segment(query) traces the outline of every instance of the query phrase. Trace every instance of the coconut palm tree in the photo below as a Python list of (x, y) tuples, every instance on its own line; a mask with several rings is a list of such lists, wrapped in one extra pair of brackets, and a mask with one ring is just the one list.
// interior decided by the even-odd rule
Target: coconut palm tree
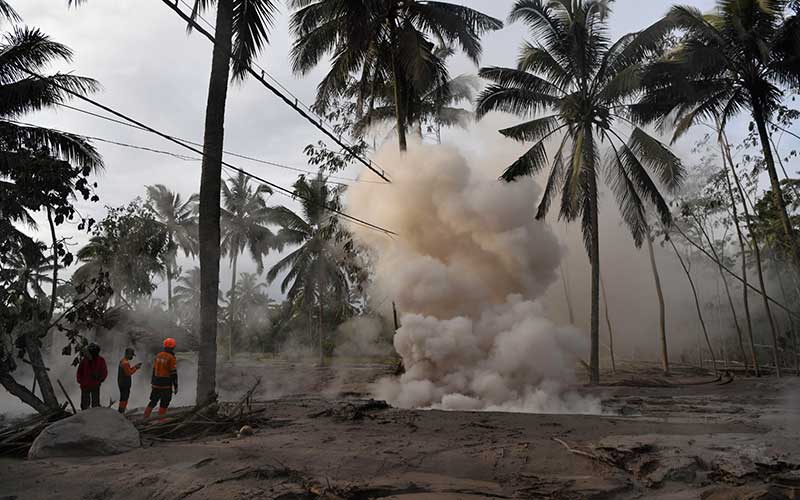
[(277, 237), (287, 245), (298, 247), (280, 260), (268, 271), (267, 278), (271, 284), (282, 273), (286, 273), (281, 284), (281, 290), (290, 302), (301, 303), (302, 309), (311, 317), (313, 306), (317, 307), (319, 326), (318, 334), (320, 363), (324, 361), (323, 351), (325, 302), (338, 308), (346, 303), (349, 296), (349, 285), (345, 260), (347, 255), (341, 244), (342, 230), (339, 226), (337, 215), (329, 209), (337, 209), (340, 205), (341, 186), (333, 187), (327, 184), (327, 179), (321, 173), (309, 181), (302, 175), (294, 185), (294, 192), (302, 202), (302, 210), (297, 214), (285, 206), (274, 207), (275, 219), (281, 227)]
[[(697, 122), (718, 120), (722, 130), (729, 120), (743, 111), (749, 112), (757, 128), (773, 194), (773, 202), (780, 216), (782, 228), (789, 242), (796, 242), (784, 199), (767, 128), (783, 97), (785, 87), (797, 88), (800, 84), (800, 19), (796, 14), (786, 17), (786, 10), (791, 2), (784, 0), (718, 0), (715, 9), (706, 15), (691, 6), (674, 6), (664, 20), (683, 33), (680, 44), (661, 60), (651, 66), (644, 81), (646, 96), (632, 109), (634, 118), (644, 123), (657, 123), (664, 127), (675, 127), (674, 139), (678, 138)], [(796, 266), (800, 267), (800, 245), (793, 243), (791, 250)]]
[(333, 54), (332, 67), (318, 87), (317, 103), (323, 108), (334, 97), (346, 90), (349, 78), (355, 73), (360, 75), (364, 95), (380, 81), (389, 81), (394, 95), (395, 113), (400, 151), (407, 149), (406, 129), (410, 122), (409, 104), (413, 96), (423, 95), (415, 82), (436, 80), (444, 83), (447, 79), (447, 72), (442, 59), (436, 57), (431, 38), (440, 43), (457, 46), (477, 65), (481, 52), (480, 36), (487, 31), (501, 29), (502, 22), (470, 8), (450, 3), (416, 0), (292, 0), (290, 4), (295, 10), (291, 19), (291, 28), (296, 38), (291, 54), (294, 71), (300, 74), (306, 74), (319, 64), (326, 54)]
[[(95, 80), (70, 74), (57, 73), (43, 76), (42, 72), (48, 65), (58, 62), (70, 62), (73, 54), (69, 48), (56, 42), (36, 28), (16, 27), (0, 37), (0, 154), (5, 162), (24, 161), (26, 155), (20, 155), (20, 151), (46, 151), (51, 155), (90, 170), (102, 168), (103, 163), (99, 153), (87, 140), (71, 134), (46, 128), (22, 124), (17, 121), (22, 115), (58, 105), (71, 97), (69, 91), (84, 95), (100, 88)], [(4, 7), (0, 6), (0, 16), (5, 15), (7, 20), (15, 21), (19, 19), (6, 3)]]
[(48, 249), (47, 245), (40, 241), (33, 241), (28, 245), (22, 245), (19, 252), (12, 252), (6, 261), (1, 264), (0, 271), (4, 282), (11, 281), (16, 282), (18, 286), (33, 293), (33, 296), (41, 298), (47, 295), (42, 286), (43, 284), (52, 283), (52, 277), (53, 267), (52, 262), (45, 257), (45, 253)]
[(477, 111), (479, 118), (491, 111), (505, 111), (529, 118), (523, 123), (500, 131), (504, 136), (534, 145), (505, 171), (501, 178), (509, 183), (521, 176), (538, 174), (548, 163), (547, 142), (558, 137), (549, 175), (536, 215), (539, 220), (545, 217), (556, 194), (561, 191), (560, 218), (569, 221), (581, 218), (583, 236), (591, 264), (591, 339), (590, 378), (592, 383), (599, 382), (599, 286), (598, 177), (601, 166), (601, 146), (606, 144), (607, 158), (604, 165), (608, 183), (615, 193), (623, 218), (631, 230), (636, 245), (640, 247), (648, 233), (646, 208), (654, 206), (662, 222), (669, 225), (670, 211), (650, 173), (656, 173), (659, 182), (671, 190), (679, 185), (683, 170), (681, 163), (663, 144), (638, 127), (631, 127), (626, 117), (628, 105), (637, 94), (643, 62), (660, 48), (667, 29), (661, 22), (641, 32), (629, 34), (613, 43), (608, 38), (606, 21), (607, 3), (600, 0), (518, 0), (513, 8), (509, 21), (524, 21), (539, 41), (537, 45), (528, 43), (523, 46), (517, 68), (482, 68), (479, 75), (493, 82), (479, 97)]
[[(420, 92), (410, 96), (407, 104), (408, 122), (415, 125), (419, 136), (423, 136), (423, 127), (427, 125), (428, 131), (436, 133), (437, 141), (441, 144), (441, 131), (443, 127), (458, 127), (465, 128), (474, 118), (474, 112), (457, 106), (464, 102), (472, 103), (475, 94), (482, 86), (476, 75), (464, 74), (442, 81), (436, 78), (423, 82), (415, 82)], [(355, 135), (363, 135), (370, 127), (396, 121), (395, 117), (396, 107), (392, 85), (387, 82), (381, 82), (370, 90), (370, 106), (354, 126)], [(434, 56), (443, 61), (456, 53), (452, 47), (440, 46), (435, 49)], [(350, 92), (355, 97), (359, 96), (360, 84), (356, 83)], [(396, 124), (391, 131), (396, 133)], [(378, 105), (374, 106), (377, 98)]]
[[(222, 212), (222, 250), (230, 259), (232, 271), (231, 286), (229, 290), (230, 309), (235, 310), (237, 306), (237, 263), (239, 257), (246, 249), (257, 265), (258, 274), (263, 273), (263, 257), (272, 249), (282, 249), (282, 246), (267, 225), (274, 223), (272, 217), (273, 211), (267, 207), (265, 196), (273, 193), (268, 186), (261, 184), (253, 186), (248, 176), (240, 172), (222, 185), (222, 193), (224, 208)], [(231, 323), (231, 329), (228, 333), (228, 351), (229, 359), (233, 354), (233, 346), (232, 339), (235, 334), (233, 330), (235, 323)]]
[(147, 196), (147, 206), (153, 213), (158, 221), (165, 229), (167, 233), (168, 245), (164, 265), (167, 282), (167, 296), (168, 310), (173, 311), (173, 298), (172, 281), (180, 273), (177, 267), (176, 257), (179, 248), (183, 250), (185, 256), (196, 255), (197, 251), (197, 222), (196, 211), (197, 195), (193, 195), (184, 201), (179, 193), (174, 193), (162, 184), (146, 186)]

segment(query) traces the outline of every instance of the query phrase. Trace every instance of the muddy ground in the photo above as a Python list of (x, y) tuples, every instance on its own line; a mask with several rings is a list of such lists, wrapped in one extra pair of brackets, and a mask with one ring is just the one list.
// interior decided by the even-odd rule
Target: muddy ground
[[(598, 416), (429, 411), (371, 408), (364, 393), (367, 383), (390, 367), (350, 366), (346, 373), (311, 368), (300, 380), (300, 393), (265, 402), (270, 423), (248, 437), (223, 436), (198, 442), (168, 443), (147, 442), (141, 450), (113, 457), (35, 460), (0, 459), (0, 499), (150, 500), (253, 499), (470, 499), (480, 498), (571, 499), (771, 499), (800, 498), (800, 379), (789, 376), (778, 382), (770, 378), (738, 378), (722, 386), (711, 377), (686, 368), (668, 380), (658, 378), (656, 369), (637, 366), (605, 379), (617, 385), (581, 390), (602, 399), (607, 415)], [(228, 380), (236, 380), (231, 367)], [(261, 375), (274, 375), (274, 367)], [(648, 386), (629, 386), (634, 381)]]

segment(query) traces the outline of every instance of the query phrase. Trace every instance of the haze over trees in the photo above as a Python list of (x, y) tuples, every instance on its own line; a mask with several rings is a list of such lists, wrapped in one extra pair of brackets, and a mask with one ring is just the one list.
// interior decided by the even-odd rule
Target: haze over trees
[[(798, 152), (775, 138), (800, 139), (791, 130), (799, 115), (789, 98), (800, 88), (800, 4), (781, 0), (718, 0), (711, 13), (677, 5), (640, 31), (612, 39), (608, 30), (615, 3), (601, 0), (517, 0), (507, 20), (529, 29), (515, 67), (494, 67), (489, 53), (477, 75), (450, 76), (449, 65), (458, 53), (477, 65), (483, 56), (481, 37), (502, 28), (503, 22), (457, 3), (404, 0), (293, 0), (289, 3), (292, 49), (282, 59), (300, 77), (322, 67), (314, 108), (337, 134), (357, 143), (345, 152), (317, 143), (306, 148), (308, 168), (285, 193), (294, 204), (273, 202), (277, 188), (242, 170), (227, 178), (222, 169), (226, 97), (230, 81), (241, 81), (267, 45), (280, 3), (267, 0), (197, 0), (187, 20), (215, 11), (215, 39), (207, 96), (200, 193), (179, 193), (168, 183), (142, 186), (139, 199), (110, 201), (98, 222), (80, 215), (78, 201), (97, 202), (103, 187), (94, 182), (104, 162), (90, 140), (75, 134), (26, 124), (24, 116), (97, 91), (99, 82), (67, 72), (49, 73), (49, 63), (69, 64), (73, 52), (35, 28), (23, 26), (8, 0), (0, 0), (3, 36), (0, 42), (0, 317), (0, 384), (45, 416), (63, 408), (47, 369), (46, 343), (68, 356), (79, 356), (89, 333), (115, 307), (142, 314), (149, 308), (164, 308), (172, 324), (199, 338), (197, 403), (214, 398), (219, 347), (233, 364), (237, 353), (256, 351), (279, 355), (284, 345), (301, 345), (322, 365), (333, 355), (340, 325), (355, 317), (373, 315), (383, 304), (370, 292), (370, 254), (354, 240), (344, 221), (348, 179), (337, 175), (357, 159), (374, 153), (365, 137), (381, 124), (391, 124), (390, 147), (407, 151), (409, 129), (424, 142), (446, 142), (441, 130), (498, 112), (512, 114), (517, 123), (498, 132), (528, 149), (501, 173), (499, 183), (535, 175), (545, 188), (531, 216), (543, 219), (554, 209), (558, 220), (578, 224), (590, 264), (588, 381), (597, 385), (601, 376), (600, 313), (602, 218), (613, 216), (600, 208), (604, 191), (610, 191), (635, 246), (648, 243), (648, 259), (659, 282), (667, 258), (678, 263), (699, 341), (696, 363), (736, 367), (756, 375), (800, 369), (797, 269), (800, 265), (800, 184), (791, 168)], [(651, 306), (661, 328), (652, 338), (669, 373), (670, 306), (664, 298)], [(709, 135), (688, 154), (677, 157), (676, 140), (700, 129)], [(751, 121), (745, 140), (733, 145), (728, 137), (733, 119)], [(18, 383), (23, 364), (32, 367), (38, 390)], [(72, 221), (87, 242), (80, 247), (61, 232)], [(229, 261), (232, 281), (219, 290), (220, 258)], [(607, 327), (631, 305), (616, 303), (606, 309)], [(166, 305), (157, 289), (163, 281)]]

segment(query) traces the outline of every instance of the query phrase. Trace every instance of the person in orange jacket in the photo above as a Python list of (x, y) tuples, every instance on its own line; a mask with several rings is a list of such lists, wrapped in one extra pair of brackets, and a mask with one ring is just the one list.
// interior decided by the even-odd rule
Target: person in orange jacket
[(81, 410), (100, 406), (100, 388), (102, 383), (107, 377), (107, 366), (105, 360), (100, 354), (100, 346), (95, 343), (90, 343), (78, 366), (76, 378), (81, 390)]
[(135, 357), (135, 352), (133, 348), (126, 348), (124, 356), (118, 366), (118, 385), (120, 393), (118, 408), (119, 413), (124, 414), (127, 408), (129, 398), (132, 384), (132, 375), (138, 371), (142, 366), (141, 362), (131, 367), (130, 361)]
[(174, 352), (176, 345), (176, 341), (172, 338), (166, 338), (163, 343), (163, 350), (157, 354), (154, 362), (151, 383), (152, 388), (150, 397), (150, 401), (144, 412), (144, 417), (149, 417), (154, 407), (160, 403), (158, 415), (165, 415), (173, 394), (178, 394), (177, 362)]

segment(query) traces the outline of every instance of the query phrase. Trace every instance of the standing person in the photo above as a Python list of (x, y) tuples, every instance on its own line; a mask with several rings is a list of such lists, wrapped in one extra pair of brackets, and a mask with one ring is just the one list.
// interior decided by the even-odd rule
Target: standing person
[(131, 366), (130, 362), (135, 356), (135, 352), (133, 348), (126, 348), (124, 356), (120, 362), (118, 369), (118, 385), (120, 393), (118, 409), (120, 413), (124, 414), (126, 410), (130, 393), (132, 382), (131, 376), (141, 368), (142, 364), (138, 362), (135, 366)]
[(91, 407), (100, 407), (100, 387), (107, 377), (107, 367), (105, 359), (100, 354), (100, 347), (97, 343), (92, 343), (87, 347), (86, 354), (81, 361), (78, 367), (76, 378), (81, 390), (81, 410), (85, 410)]
[(149, 417), (156, 404), (160, 403), (158, 414), (162, 416), (165, 415), (173, 394), (177, 394), (178, 390), (177, 361), (174, 352), (176, 345), (176, 341), (172, 338), (166, 338), (163, 343), (163, 350), (157, 354), (154, 363), (151, 383), (152, 387), (149, 403), (144, 412), (144, 417)]

